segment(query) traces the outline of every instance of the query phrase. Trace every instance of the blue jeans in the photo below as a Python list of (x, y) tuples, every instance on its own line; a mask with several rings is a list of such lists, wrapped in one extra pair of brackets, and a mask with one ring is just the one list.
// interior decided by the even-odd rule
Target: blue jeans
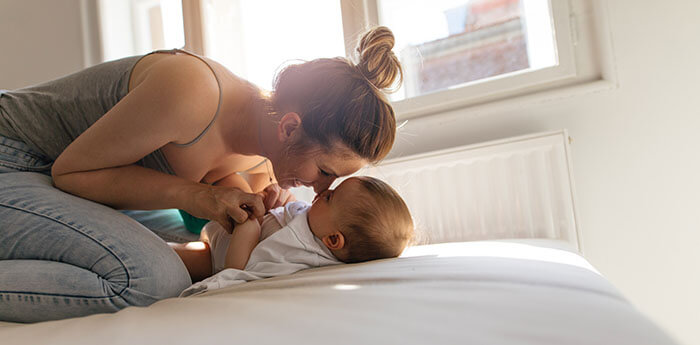
[(53, 187), (50, 172), (51, 163), (21, 142), (0, 136), (0, 321), (33, 322), (81, 316), (97, 313), (114, 312), (129, 306), (147, 306), (160, 299), (176, 296), (191, 284), (188, 272), (181, 260), (163, 240), (134, 218), (153, 215), (149, 212), (132, 211), (131, 216), (101, 204), (77, 197)]

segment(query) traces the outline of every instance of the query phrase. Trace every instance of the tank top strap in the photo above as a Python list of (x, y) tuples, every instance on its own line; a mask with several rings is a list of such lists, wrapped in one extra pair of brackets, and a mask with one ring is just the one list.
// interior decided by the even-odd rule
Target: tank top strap
[(255, 165), (245, 170), (241, 171), (241, 173), (247, 173), (261, 166), (266, 163), (267, 163), (268, 159), (266, 158), (262, 158), (264, 159)]
[(203, 62), (212, 72), (214, 76), (218, 86), (219, 92), (219, 99), (216, 111), (213, 118), (204, 130), (195, 138), (191, 141), (187, 143), (182, 144), (174, 143), (170, 143), (177, 147), (188, 147), (196, 143), (206, 134), (213, 124), (219, 115), (223, 100), (223, 96), (221, 82), (217, 74), (211, 65), (202, 57), (198, 55), (182, 49), (174, 48), (176, 49), (161, 50), (157, 50), (150, 53), (151, 54), (159, 53), (174, 54), (180, 53), (188, 55), (196, 58)]

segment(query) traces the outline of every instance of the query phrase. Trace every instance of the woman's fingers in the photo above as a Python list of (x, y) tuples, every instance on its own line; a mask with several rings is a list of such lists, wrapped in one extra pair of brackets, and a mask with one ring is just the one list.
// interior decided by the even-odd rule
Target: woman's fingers
[(227, 211), (228, 216), (233, 219), (234, 222), (238, 224), (245, 222), (249, 217), (250, 216), (248, 212), (240, 206), (235, 205), (237, 206), (230, 207)]
[(239, 209), (242, 209), (244, 206), (247, 216), (239, 222), (237, 218), (236, 220), (237, 222), (241, 223), (247, 220), (248, 216), (253, 216), (249, 218), (255, 218), (262, 217), (265, 213), (266, 209), (262, 199), (259, 195), (253, 194), (243, 193), (239, 201)]
[(225, 229), (227, 233), (232, 234), (233, 230), (235, 224), (231, 218), (227, 216), (226, 216), (222, 218), (215, 221)]
[(217, 198), (220, 209), (217, 213), (216, 220), (231, 234), (236, 224), (245, 222), (250, 218), (254, 219), (264, 215), (265, 209), (261, 196), (256, 194), (250, 194), (235, 188), (229, 189), (221, 189)]

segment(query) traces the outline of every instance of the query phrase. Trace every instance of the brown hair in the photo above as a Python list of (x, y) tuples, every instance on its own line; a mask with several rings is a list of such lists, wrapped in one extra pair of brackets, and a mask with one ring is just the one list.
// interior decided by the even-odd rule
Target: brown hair
[(338, 258), (342, 261), (348, 263), (361, 262), (378, 259), (395, 257), (399, 256), (404, 249), (414, 237), (414, 228), (412, 218), (408, 208), (397, 192), (386, 183), (378, 179), (366, 176), (354, 177), (359, 180), (363, 189), (366, 193), (355, 199), (353, 203), (337, 222), (339, 229), (345, 237), (345, 246), (342, 253)]
[(402, 78), (402, 70), (398, 59), (392, 51), (394, 40), (393, 33), (386, 27), (380, 26), (371, 29), (363, 35), (357, 47), (357, 64), (340, 57), (318, 59), (299, 64), (289, 65), (279, 72), (275, 78), (272, 99), (272, 107), (276, 113), (281, 114), (292, 111), (299, 113), (302, 120), (303, 136), (294, 146), (305, 148), (317, 143), (327, 151), (336, 143), (343, 144), (362, 158), (375, 164), (387, 155), (393, 145), (396, 128), (395, 114), (382, 90), (390, 87), (399, 77), (399, 83)]

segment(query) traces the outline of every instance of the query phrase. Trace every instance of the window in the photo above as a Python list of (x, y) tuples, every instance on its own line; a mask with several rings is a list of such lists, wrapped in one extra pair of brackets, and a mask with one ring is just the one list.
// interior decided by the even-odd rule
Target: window
[(203, 35), (203, 54), (221, 63), (236, 74), (265, 89), (271, 89), (274, 73), (287, 63), (302, 60), (310, 60), (321, 57), (345, 56), (342, 20), (339, 1), (317, 0), (294, 1), (282, 0), (236, 0), (201, 0)]
[(288, 62), (352, 54), (359, 35), (369, 26), (386, 25), (394, 31), (396, 38), (395, 51), (405, 68), (405, 83), (391, 96), (397, 115), (404, 119), (464, 107), (599, 81), (608, 81), (612, 72), (609, 62), (598, 59), (610, 51), (602, 34), (607, 23), (597, 17), (604, 17), (603, 0), (314, 0), (296, 1), (274, 0), (135, 0), (121, 1), (99, 0), (103, 61), (156, 49), (182, 47), (212, 58), (239, 75), (266, 89), (270, 89), (274, 74)]
[(123, 1), (99, 0), (98, 7), (102, 48), (102, 61), (111, 60), (133, 55), (144, 54), (154, 50), (179, 47), (184, 46), (183, 16), (181, 0), (133, 0)]
[[(392, 98), (397, 113), (404, 119), (461, 107), (484, 103), (553, 88), (575, 80), (577, 76), (570, 25), (570, 9), (567, 0), (483, 0), (455, 1), (445, 0), (430, 2), (441, 4), (418, 11), (401, 8), (399, 0), (377, 0), (378, 6), (376, 23), (397, 27), (397, 31), (407, 27), (406, 38), (398, 39), (401, 31), (397, 32), (397, 51), (406, 69), (406, 81), (402, 89)], [(410, 28), (410, 22), (420, 22), (422, 18), (429, 18), (419, 28), (432, 27), (427, 34)], [(404, 16), (395, 14), (402, 11), (407, 12)], [(405, 8), (409, 7), (407, 2), (403, 2)]]
[(406, 2), (401, 0), (379, 0), (379, 22), (393, 29), (396, 37), (396, 51), (406, 72), (403, 88), (392, 99), (399, 100), (456, 87), (468, 83), (514, 72), (539, 69), (557, 65), (556, 45), (553, 40), (554, 35), (548, 1), (537, 0), (443, 0)]

